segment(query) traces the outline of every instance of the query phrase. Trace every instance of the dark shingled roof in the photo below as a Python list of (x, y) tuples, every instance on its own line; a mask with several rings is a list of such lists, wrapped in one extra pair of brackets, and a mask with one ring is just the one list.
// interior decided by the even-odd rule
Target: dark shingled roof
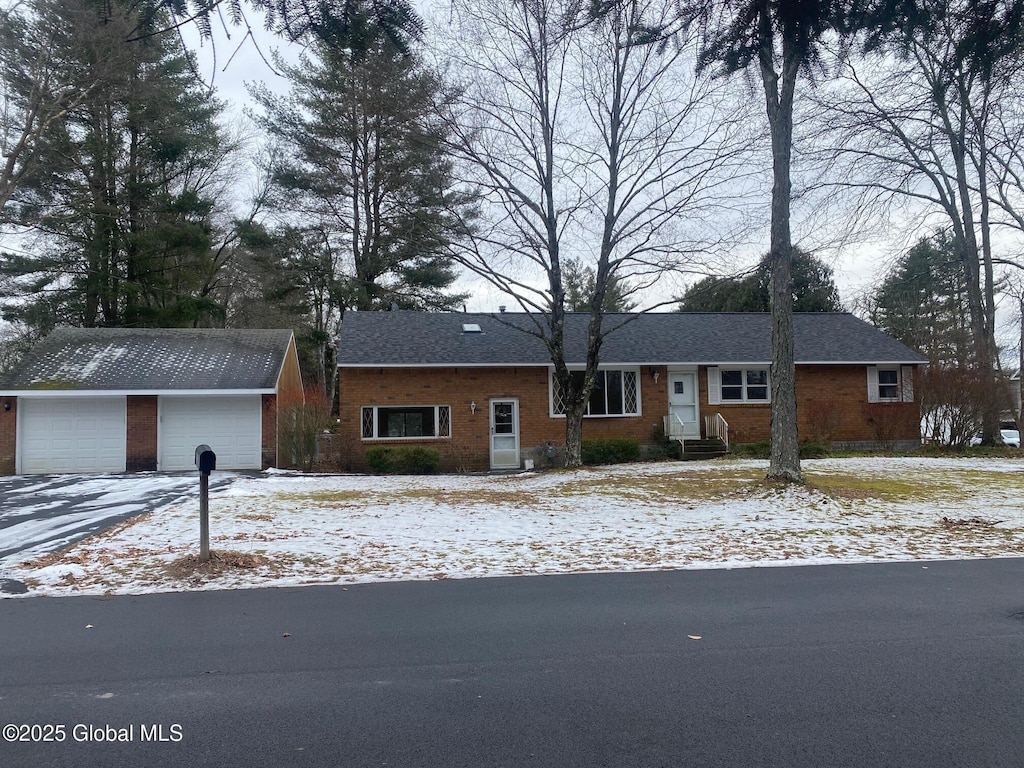
[[(549, 365), (551, 360), (543, 343), (536, 337), (523, 332), (542, 317), (519, 313), (498, 314), (438, 313), (397, 311), (393, 312), (346, 312), (339, 337), (338, 367)], [(612, 314), (605, 317), (605, 328), (610, 330), (601, 348), (602, 364), (714, 364), (769, 363), (771, 359), (770, 315), (763, 313), (649, 313), (645, 314)], [(794, 316), (795, 356), (798, 363), (924, 363), (926, 359), (871, 325), (848, 313), (801, 313)], [(589, 314), (569, 314), (566, 320), (566, 363), (583, 365)], [(481, 332), (463, 332), (463, 324), (478, 324)]]
[(55, 330), (36, 345), (22, 362), (6, 375), (0, 376), (0, 391), (35, 390), (121, 390), (144, 391), (184, 390), (264, 390), (275, 389), (292, 334), (290, 330), (158, 329), (97, 328), (64, 328)]

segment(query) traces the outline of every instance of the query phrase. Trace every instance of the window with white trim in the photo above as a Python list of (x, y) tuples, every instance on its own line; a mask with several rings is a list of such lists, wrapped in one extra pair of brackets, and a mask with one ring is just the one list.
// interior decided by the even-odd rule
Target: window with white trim
[[(640, 415), (639, 369), (626, 369), (604, 369), (597, 371), (594, 388), (588, 401), (585, 416), (592, 417), (623, 417)], [(551, 396), (551, 412), (553, 416), (565, 416), (566, 406), (564, 398), (552, 371), (549, 377)], [(582, 387), (584, 372), (579, 370), (570, 372), (576, 387)]]
[(382, 439), (438, 439), (451, 437), (451, 408), (447, 405), (439, 406), (364, 406), (361, 410), (361, 436), (363, 440)]
[(867, 366), (868, 401), (873, 403), (878, 402), (913, 402), (913, 366)]
[(757, 369), (708, 367), (708, 382), (709, 404), (736, 403), (769, 403), (769, 377), (767, 369)]

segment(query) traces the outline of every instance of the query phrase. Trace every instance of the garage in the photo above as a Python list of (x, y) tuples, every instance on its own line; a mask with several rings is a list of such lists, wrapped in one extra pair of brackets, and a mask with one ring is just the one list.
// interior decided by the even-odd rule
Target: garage
[(123, 472), (126, 468), (126, 397), (39, 397), (22, 399), (19, 408), (19, 471), (25, 474), (58, 473)]
[(289, 413), (306, 402), (293, 332), (285, 329), (139, 328), (58, 328), (36, 343), (20, 362), (0, 375), (0, 474), (168, 471), (195, 471), (195, 446), (209, 444), (217, 455), (217, 470), (256, 470), (291, 465), (290, 453), (279, 449), (293, 441), (294, 419), (282, 417), (282, 408)]
[(195, 470), (195, 447), (200, 444), (209, 444), (216, 455), (218, 469), (261, 469), (261, 399), (259, 395), (245, 395), (223, 396), (212, 395), (203, 398), (163, 396), (159, 400), (159, 470)]

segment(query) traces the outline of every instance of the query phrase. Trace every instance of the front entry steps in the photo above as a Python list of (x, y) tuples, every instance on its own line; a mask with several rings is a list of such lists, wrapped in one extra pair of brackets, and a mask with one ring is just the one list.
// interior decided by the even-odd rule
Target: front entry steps
[(698, 460), (704, 460), (722, 457), (729, 453), (726, 443), (718, 438), (698, 439), (694, 438), (679, 441), (681, 446), (680, 459), (685, 461)]

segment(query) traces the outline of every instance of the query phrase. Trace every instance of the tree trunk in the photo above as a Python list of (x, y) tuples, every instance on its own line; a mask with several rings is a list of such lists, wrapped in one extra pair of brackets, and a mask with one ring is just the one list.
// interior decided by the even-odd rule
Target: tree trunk
[(1020, 336), (1018, 376), (1018, 407), (1015, 414), (1017, 422), (1017, 426), (1018, 430), (1024, 430), (1024, 295), (1019, 299), (1020, 323)]
[(773, 182), (771, 215), (770, 282), (772, 345), (771, 385), (770, 462), (767, 478), (774, 482), (803, 483), (799, 453), (793, 336), (792, 251), (790, 224), (792, 127), (793, 123), (793, 100), (799, 62), (791, 44), (783, 38), (781, 89), (779, 76), (774, 67), (771, 21), (767, 12), (762, 15), (760, 65), (772, 141), (773, 165)]
[(578, 467), (582, 465), (582, 448), (583, 418), (586, 408), (586, 400), (585, 400), (571, 408), (567, 403), (566, 414), (566, 467)]

